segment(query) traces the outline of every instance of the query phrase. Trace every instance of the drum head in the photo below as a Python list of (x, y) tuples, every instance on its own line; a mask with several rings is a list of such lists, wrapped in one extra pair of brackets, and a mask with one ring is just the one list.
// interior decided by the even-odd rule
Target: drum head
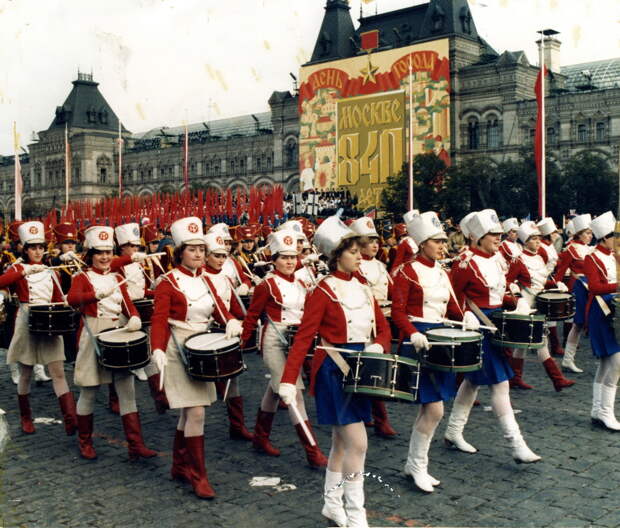
[(547, 300), (554, 301), (567, 300), (572, 298), (572, 294), (566, 292), (552, 291), (542, 292), (536, 297)]
[(475, 331), (458, 329), (458, 328), (443, 327), (426, 330), (425, 334), (429, 339), (439, 341), (447, 340), (464, 341), (470, 341), (479, 339), (482, 335), (480, 333)]
[(126, 330), (118, 330), (120, 331), (109, 332), (105, 332), (98, 336), (98, 340), (99, 340), (103, 343), (117, 344), (137, 341), (147, 337), (146, 333), (142, 331), (135, 331), (131, 332)]
[(185, 346), (193, 350), (201, 350), (205, 351), (225, 348), (239, 344), (239, 338), (226, 339), (224, 333), (201, 333), (190, 337), (185, 342)]

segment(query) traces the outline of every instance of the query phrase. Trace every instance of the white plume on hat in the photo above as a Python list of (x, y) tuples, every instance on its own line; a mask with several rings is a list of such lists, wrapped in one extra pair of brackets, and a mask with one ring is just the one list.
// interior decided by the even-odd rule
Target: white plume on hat
[(614, 215), (611, 211), (607, 211), (594, 219), (591, 223), (591, 228), (595, 237), (599, 240), (614, 232), (616, 220)]

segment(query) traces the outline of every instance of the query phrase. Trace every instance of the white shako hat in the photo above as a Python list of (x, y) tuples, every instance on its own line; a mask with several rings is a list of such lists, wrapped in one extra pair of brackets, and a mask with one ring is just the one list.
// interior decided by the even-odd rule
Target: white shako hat
[(204, 241), (206, 245), (206, 249), (208, 253), (221, 253), (228, 254), (229, 252), (228, 248), (225, 243), (224, 239), (221, 233), (217, 233), (209, 232), (204, 237)]
[(590, 228), (591, 223), (592, 219), (590, 214), (583, 214), (577, 216), (573, 218), (573, 224), (576, 234), (586, 229)]
[(479, 240), (487, 234), (503, 234), (503, 230), (496, 213), (494, 209), (486, 209), (476, 213), (476, 214), (469, 219), (466, 225), (468, 230), (476, 243)]
[(119, 246), (123, 246), (124, 244), (128, 244), (141, 245), (140, 233), (140, 229), (138, 223), (128, 223), (116, 227), (114, 231), (116, 236), (117, 242)]
[(575, 230), (573, 222), (573, 220), (569, 220), (566, 224), (564, 229), (567, 236), (572, 238), (575, 234)]
[(367, 217), (361, 217), (352, 222), (348, 227), (358, 235), (369, 237), (380, 237), (375, 227), (374, 222), (371, 218)]
[(403, 221), (406, 225), (410, 222), (413, 217), (417, 216), (421, 215), (420, 214), (419, 210), (415, 209), (412, 209), (403, 215)]
[(541, 234), (537, 226), (534, 221), (526, 221), (518, 228), (517, 233), (518, 238), (522, 243), (526, 243), (528, 239), (532, 236), (538, 236)]
[(317, 229), (315, 233), (313, 241), (319, 252), (328, 257), (338, 246), (344, 239), (359, 236), (341, 221), (339, 216), (336, 215), (326, 218)]
[(285, 222), (277, 227), (275, 231), (293, 231), (295, 235), (296, 240), (305, 240), (306, 236), (303, 230), (303, 226), (301, 222), (297, 220), (290, 220)]
[(43, 223), (39, 221), (29, 221), (19, 225), (18, 230), (18, 235), (22, 244), (45, 244), (45, 229)]
[(616, 220), (613, 213), (610, 210), (593, 219), (590, 226), (592, 230), (594, 235), (598, 240), (602, 239), (609, 234), (614, 232)]
[(298, 232), (288, 229), (275, 231), (269, 235), (268, 246), (272, 255), (278, 254), (281, 255), (290, 255), (295, 256), (298, 254), (297, 249), (297, 240)]
[(475, 211), (469, 213), (460, 221), (459, 226), (461, 230), (461, 231), (466, 238), (470, 238), (471, 234), (470, 230), (467, 226), (468, 223), (476, 213)]
[(208, 233), (217, 233), (221, 235), (224, 240), (228, 240), (232, 241), (233, 239), (230, 233), (228, 225), (224, 223), (215, 224), (209, 228)]
[(114, 228), (107, 226), (90, 226), (84, 233), (84, 248), (106, 251), (110, 251), (114, 249)]
[(412, 218), (407, 224), (407, 229), (409, 234), (418, 246), (428, 239), (442, 239), (447, 240), (447, 236), (436, 213), (432, 211), (428, 211)]
[(505, 234), (512, 230), (518, 230), (519, 226), (519, 223), (517, 219), (513, 217), (513, 218), (506, 219), (506, 220), (502, 222), (502, 227)]
[(200, 219), (196, 217), (186, 217), (173, 222), (170, 228), (175, 247), (179, 247), (184, 244), (189, 245), (204, 245), (205, 241), (202, 227), (202, 223)]
[(557, 231), (557, 227), (552, 217), (546, 217), (541, 220), (536, 224), (542, 236), (547, 236), (552, 233)]

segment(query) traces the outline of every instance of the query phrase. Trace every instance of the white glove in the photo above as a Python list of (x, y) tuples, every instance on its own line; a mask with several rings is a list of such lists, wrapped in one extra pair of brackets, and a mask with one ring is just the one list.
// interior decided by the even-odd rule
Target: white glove
[(44, 271), (47, 269), (45, 265), (39, 264), (34, 264), (24, 268), (23, 276), (27, 276), (33, 274), (39, 273)]
[(243, 327), (242, 322), (237, 319), (232, 319), (227, 322), (226, 327), (226, 338), (229, 339), (240, 336), (242, 332)]
[(528, 315), (534, 311), (530, 306), (526, 300), (522, 298), (521, 298), (517, 301), (517, 305), (516, 308), (513, 313), (521, 315)]
[(384, 350), (382, 345), (378, 343), (372, 343), (374, 344), (370, 344), (365, 347), (364, 352), (375, 353), (384, 353)]
[(141, 262), (145, 260), (149, 257), (149, 255), (143, 252), (135, 252), (131, 257), (132, 262)]
[(140, 318), (137, 316), (131, 316), (128, 321), (126, 325), (127, 330), (131, 331), (131, 332), (140, 330), (142, 326), (142, 322)]
[(555, 288), (562, 292), (568, 292), (568, 287), (562, 282), (557, 282), (557, 287)]
[(95, 295), (98, 300), (100, 300), (109, 296), (113, 294), (117, 288), (114, 287), (109, 289), (104, 290), (100, 290), (96, 291)]
[(247, 295), (249, 294), (250, 288), (247, 284), (243, 283), (237, 287), (236, 291), (238, 295), (243, 296)]
[(158, 369), (160, 373), (160, 391), (163, 387), (164, 373), (166, 367), (168, 363), (168, 360), (165, 353), (160, 349), (155, 349), (152, 353), (152, 359)]
[(426, 337), (423, 333), (417, 332), (410, 335), (410, 340), (414, 347), (417, 352), (421, 350), (427, 350), (430, 348), (429, 343)]
[(62, 262), (68, 262), (75, 259), (77, 256), (72, 250), (68, 252), (60, 255), (59, 258)]
[(318, 255), (317, 255), (313, 253), (307, 255), (302, 261), (303, 266), (315, 263), (319, 261)]
[(480, 326), (480, 322), (476, 316), (470, 311), (465, 311), (463, 318), (463, 330), (470, 330), (475, 331), (479, 330)]
[(296, 392), (297, 390), (295, 385), (287, 383), (280, 383), (278, 393), (280, 397), (286, 405), (290, 405), (295, 401), (296, 397)]
[(514, 295), (520, 294), (520, 290), (519, 286), (515, 283), (510, 283), (509, 286), (509, 291)]

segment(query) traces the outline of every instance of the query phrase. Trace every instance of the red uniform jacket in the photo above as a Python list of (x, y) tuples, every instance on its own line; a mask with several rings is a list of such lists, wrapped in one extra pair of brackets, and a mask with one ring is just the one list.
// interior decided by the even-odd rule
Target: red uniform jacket
[[(20, 264), (12, 267), (0, 276), (0, 288), (7, 288), (13, 293), (17, 295), (21, 303), (29, 303), (29, 287), (27, 279), (23, 275), (24, 267)], [(53, 289), (51, 302), (62, 302), (63, 298), (62, 293), (57, 284), (59, 281), (58, 273), (54, 272), (56, 279), (53, 283)]]

